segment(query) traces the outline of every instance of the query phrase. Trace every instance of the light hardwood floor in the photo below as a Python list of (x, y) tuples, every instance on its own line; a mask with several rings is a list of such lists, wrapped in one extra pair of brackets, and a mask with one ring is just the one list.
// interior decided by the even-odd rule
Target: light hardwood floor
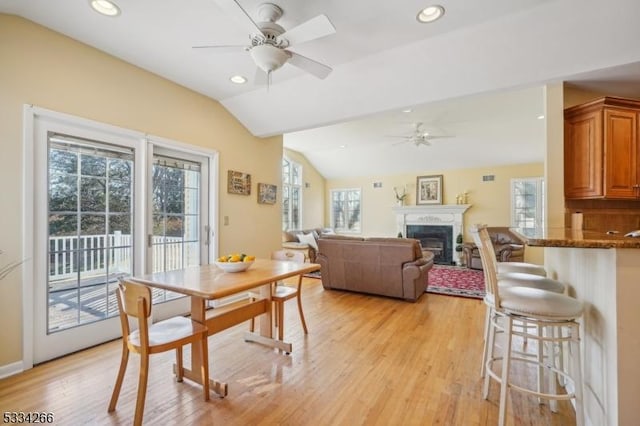
[[(188, 382), (175, 383), (171, 371), (173, 352), (152, 356), (144, 424), (232, 425), (496, 425), (498, 416), (498, 386), (493, 382), (488, 402), (482, 398), (482, 382), (479, 373), (482, 345), (482, 331), (485, 308), (481, 300), (426, 294), (416, 303), (345, 292), (323, 290), (319, 280), (306, 278), (303, 289), (303, 303), (310, 334), (303, 334), (294, 302), (287, 303), (285, 339), (293, 343), (293, 353), (289, 356), (258, 344), (244, 342), (242, 336), (249, 324), (242, 324), (210, 338), (210, 375), (229, 383), (229, 395), (223, 399), (215, 397), (205, 404), (199, 387)], [(40, 365), (26, 372), (0, 381), (0, 411), (49, 411), (55, 413), (56, 425), (96, 424), (101, 425), (131, 424), (133, 418), (139, 357), (132, 355), (116, 412), (108, 415), (107, 408), (116, 376), (121, 348), (121, 341), (114, 341)], [(514, 393), (509, 399), (508, 425), (575, 425), (575, 416), (568, 402), (560, 402), (560, 413), (552, 414), (547, 405), (538, 405), (534, 398)], [(522, 370), (519, 379), (534, 380)]]

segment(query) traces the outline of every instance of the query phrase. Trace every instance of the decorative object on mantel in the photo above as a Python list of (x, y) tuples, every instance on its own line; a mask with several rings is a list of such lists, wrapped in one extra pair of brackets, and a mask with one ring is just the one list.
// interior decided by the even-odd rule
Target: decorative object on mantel
[(398, 206), (402, 206), (404, 205), (404, 201), (408, 195), (406, 191), (406, 186), (402, 188), (402, 192), (400, 194), (395, 186), (393, 189), (395, 194), (396, 200)]
[(460, 205), (463, 204), (468, 204), (468, 191), (465, 190), (464, 192), (456, 195), (456, 204)]
[(258, 183), (258, 203), (263, 204), (275, 204), (276, 202), (277, 190), (277, 186), (275, 185), (263, 183)]
[(233, 194), (246, 195), (250, 195), (251, 189), (251, 175), (243, 172), (228, 170), (228, 193)]
[(443, 180), (443, 175), (433, 175), (429, 176), (417, 176), (416, 193), (416, 205), (438, 204), (442, 204)]

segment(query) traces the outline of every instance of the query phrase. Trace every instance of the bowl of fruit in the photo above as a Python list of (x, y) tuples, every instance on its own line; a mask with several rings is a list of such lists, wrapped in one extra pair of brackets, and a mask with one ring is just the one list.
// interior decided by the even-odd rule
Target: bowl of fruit
[(219, 257), (215, 263), (217, 267), (221, 269), (225, 272), (241, 272), (246, 270), (253, 264), (255, 260), (255, 256), (248, 255), (242, 254), (232, 254)]

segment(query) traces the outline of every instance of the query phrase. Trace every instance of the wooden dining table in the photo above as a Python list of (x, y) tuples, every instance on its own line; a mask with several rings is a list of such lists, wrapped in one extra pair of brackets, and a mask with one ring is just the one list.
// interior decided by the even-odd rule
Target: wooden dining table
[[(296, 276), (301, 278), (304, 274), (320, 270), (320, 264), (264, 259), (256, 259), (248, 270), (241, 272), (225, 272), (213, 264), (199, 266), (165, 272), (159, 272), (130, 279), (153, 288), (163, 289), (191, 296), (191, 319), (208, 326), (208, 335), (212, 335), (255, 317), (259, 319), (259, 327), (257, 332), (246, 331), (243, 340), (264, 344), (291, 353), (292, 344), (273, 338), (272, 319), (271, 284), (280, 280)], [(256, 292), (257, 288), (261, 297), (248, 301), (243, 301), (207, 311), (207, 301), (219, 299), (249, 291)], [(183, 376), (202, 385), (199, 371), (204, 362), (209, 362), (201, 358), (200, 343), (196, 343), (191, 352), (191, 369), (183, 368)], [(210, 388), (221, 397), (227, 396), (227, 383), (210, 378)], [(174, 364), (174, 370), (178, 367)]]

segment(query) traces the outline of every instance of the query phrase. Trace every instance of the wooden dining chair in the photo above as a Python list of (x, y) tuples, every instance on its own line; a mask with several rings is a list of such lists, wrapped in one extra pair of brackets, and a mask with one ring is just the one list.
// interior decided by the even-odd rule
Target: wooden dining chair
[[(284, 340), (284, 303), (293, 298), (297, 298), (297, 302), (299, 314), (303, 329), (305, 334), (309, 334), (304, 316), (301, 300), (301, 293), (302, 275), (300, 275), (296, 286), (289, 286), (280, 282), (273, 283), (272, 288), (272, 301), (275, 307), (274, 314), (275, 325), (278, 329), (278, 340)], [(300, 252), (292, 252), (284, 250), (273, 251), (271, 255), (271, 260), (279, 260), (290, 261), (300, 263), (304, 263), (305, 259), (304, 253)], [(252, 318), (250, 329), (254, 331), (254, 321)]]
[[(182, 348), (185, 344), (200, 342), (203, 365), (200, 372), (203, 385), (204, 401), (209, 400), (208, 348), (207, 342), (208, 332), (207, 327), (188, 318), (180, 316), (161, 321), (154, 324), (148, 324), (151, 313), (152, 301), (151, 291), (149, 287), (131, 281), (121, 280), (116, 291), (116, 295), (123, 336), (123, 345), (122, 356), (116, 382), (108, 409), (109, 413), (115, 410), (127, 365), (130, 351), (140, 354), (140, 367), (134, 425), (141, 425), (144, 409), (148, 376), (149, 360), (149, 355), (176, 349), (176, 373), (177, 381), (181, 382), (183, 378)], [(131, 332), (129, 325), (129, 317), (137, 318), (138, 330)]]

